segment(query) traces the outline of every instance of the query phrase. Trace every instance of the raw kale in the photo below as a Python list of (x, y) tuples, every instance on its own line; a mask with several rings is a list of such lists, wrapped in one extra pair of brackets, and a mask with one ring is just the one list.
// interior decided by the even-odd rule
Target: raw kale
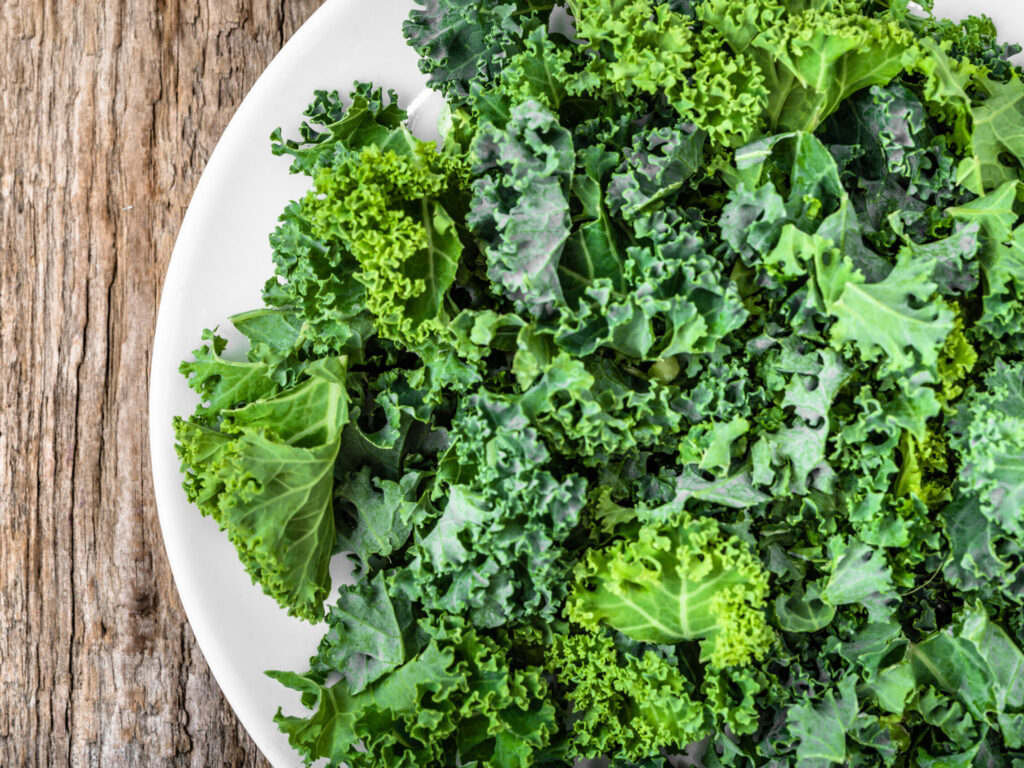
[[(273, 150), (310, 178), (310, 193), (286, 208), (271, 239), (276, 272), (264, 288), (265, 307), (232, 319), (250, 341), (248, 361), (230, 362), (214, 334), (182, 369), (202, 400), (191, 417), (174, 422), (188, 497), (223, 527), (253, 579), (292, 614), (328, 625), (307, 673), (271, 673), (301, 695), (307, 714), (275, 718), (304, 760), (361, 766), (570, 766), (578, 759), (609, 758), (612, 766), (663, 766), (685, 750), (703, 766), (1022, 766), (1024, 758), (1024, 79), (986, 18), (948, 23), (899, 0), (593, 0), (537, 1), (421, 0), (403, 29), (430, 84), (448, 99), (442, 140), (436, 147), (410, 135), (395, 96), (359, 83), (348, 100), (318, 91), (296, 141), (274, 132)], [(356, 575), (325, 613), (331, 554), (350, 556)]]

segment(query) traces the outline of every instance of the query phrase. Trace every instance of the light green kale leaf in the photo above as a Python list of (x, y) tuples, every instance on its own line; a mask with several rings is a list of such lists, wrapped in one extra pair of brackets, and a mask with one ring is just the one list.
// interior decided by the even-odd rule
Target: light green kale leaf
[[(263, 297), (268, 306), (295, 312), (315, 355), (346, 353), (357, 361), (368, 337), (374, 334), (373, 312), (390, 315), (394, 301), (419, 296), (419, 305), (403, 307), (394, 322), (403, 327), (415, 325), (419, 314), (436, 309), (437, 279), (424, 279), (452, 267), (444, 256), (457, 259), (457, 240), (452, 240), (446, 211), (431, 199), (418, 208), (413, 204), (428, 194), (436, 195), (459, 170), (458, 161), (449, 155), (436, 155), (405, 128), (406, 112), (398, 107), (394, 92), (385, 97), (366, 83), (357, 83), (347, 108), (336, 93), (319, 92), (306, 114), (311, 120), (300, 127), (300, 140), (283, 140), (279, 129), (273, 136), (275, 153), (295, 156), (292, 171), (312, 176), (317, 186), (305, 199), (287, 205), (271, 238), (276, 274), (264, 286)], [(378, 266), (368, 251), (366, 239), (374, 239), (387, 264)], [(386, 287), (378, 292), (373, 278), (382, 272)], [(424, 270), (410, 279), (409, 270)], [(381, 167), (374, 172), (377, 158), (381, 158)], [(424, 291), (430, 282), (434, 295)], [(424, 226), (416, 229), (417, 216)], [(353, 187), (360, 191), (348, 198)]]
[(768, 94), (767, 121), (773, 131), (812, 131), (847, 98), (858, 91), (873, 85), (885, 85), (905, 68), (914, 37), (896, 23), (864, 15), (809, 9), (772, 26), (751, 40), (750, 49), (757, 52), (756, 60), (762, 71)]
[(441, 201), (458, 182), (460, 167), (458, 159), (435, 151), (432, 144), (417, 143), (413, 152), (403, 155), (371, 145), (356, 154), (340, 156), (333, 166), (319, 170), (314, 187), (301, 202), (301, 216), (308, 221), (312, 235), (324, 243), (336, 243), (354, 257), (359, 268), (348, 278), (365, 288), (363, 303), (373, 315), (378, 334), (414, 347), (444, 333), (449, 315), (444, 298), (454, 281), (463, 246), (454, 221)]
[(777, 23), (787, 10), (785, 3), (777, 0), (764, 0), (759, 3), (744, 3), (737, 0), (705, 0), (694, 7), (696, 18), (715, 29), (734, 51), (744, 51), (757, 36)]
[(282, 213), (277, 228), (270, 235), (276, 274), (268, 280), (263, 289), (263, 299), (266, 304), (281, 311), (295, 312), (306, 327), (314, 354), (346, 353), (359, 355), (367, 338), (375, 333), (372, 318), (365, 306), (366, 298), (364, 285), (350, 276), (360, 269), (358, 262), (338, 241), (325, 242), (316, 237), (300, 202), (291, 202)]
[(340, 445), (341, 430), (348, 418), (344, 360), (325, 358), (305, 368), (308, 377), (286, 391), (221, 411), (219, 428), (177, 418), (174, 423), (187, 497), (226, 531), (254, 582), (292, 614), (311, 621), (319, 621), (330, 584), (329, 561), (336, 542), (332, 492), (334, 465)]
[(566, 608), (569, 618), (591, 629), (604, 623), (640, 642), (665, 643), (700, 640), (701, 659), (716, 668), (750, 663), (752, 658), (762, 658), (773, 638), (763, 615), (768, 591), (767, 575), (755, 555), (737, 537), (726, 534), (712, 518), (689, 519), (683, 516), (675, 527), (641, 527), (637, 540), (620, 540), (605, 548), (590, 550), (576, 567), (573, 591)]
[(569, 7), (576, 22), (576, 35), (585, 40), (592, 56), (574, 89), (605, 98), (609, 92), (631, 97), (641, 94), (663, 94), (683, 120), (707, 132), (714, 143), (736, 146), (752, 138), (759, 128), (767, 96), (760, 67), (745, 53), (724, 51), (721, 37), (712, 31), (694, 32), (692, 18), (675, 10), (667, 3), (655, 3), (650, 0), (571, 0)]
[(888, 371), (906, 370), (916, 363), (933, 368), (937, 363), (939, 353), (953, 328), (954, 312), (941, 301), (933, 299), (937, 286), (931, 279), (935, 268), (934, 260), (913, 258), (906, 252), (901, 252), (893, 269), (881, 282), (867, 283), (859, 272), (850, 271), (847, 261), (834, 254), (825, 254), (817, 268), (818, 284), (835, 286), (823, 294), (826, 310), (837, 320), (831, 329), (831, 340), (838, 348), (853, 343), (865, 360), (874, 361), (884, 354), (882, 369)]
[(633, 761), (659, 756), (665, 749), (678, 750), (706, 736), (710, 728), (694, 685), (680, 670), (677, 665), (649, 650), (642, 653), (619, 652), (610, 636), (603, 632), (556, 636), (546, 662), (547, 668), (556, 674), (559, 684), (567, 689), (567, 699), (572, 709), (571, 756), (581, 758), (598, 758), (607, 754)]
[(312, 341), (308, 336), (309, 328), (298, 309), (283, 309), (263, 308), (233, 315), (229, 319), (233, 326), (249, 340), (249, 350), (247, 354), (249, 361), (268, 365), (270, 377), (280, 385), (289, 385), (294, 383), (307, 361), (307, 353), (312, 346)]

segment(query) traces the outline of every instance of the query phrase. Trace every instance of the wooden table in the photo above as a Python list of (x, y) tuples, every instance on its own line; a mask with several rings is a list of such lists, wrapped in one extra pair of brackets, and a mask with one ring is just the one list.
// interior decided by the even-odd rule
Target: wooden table
[(221, 131), (259, 73), (321, 0), (5, 0), (0, 18), (0, 505), (0, 766), (253, 766), (266, 764), (227, 706), (186, 624), (165, 558), (151, 486), (147, 426), (147, 385), (151, 343), (163, 276), (187, 202)]

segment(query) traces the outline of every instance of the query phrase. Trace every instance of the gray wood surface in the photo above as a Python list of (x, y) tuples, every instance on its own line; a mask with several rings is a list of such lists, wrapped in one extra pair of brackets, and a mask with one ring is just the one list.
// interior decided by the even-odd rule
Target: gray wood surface
[(0, 766), (254, 766), (266, 764), (225, 703), (184, 619), (163, 550), (151, 486), (147, 426), (147, 384), (151, 342), (162, 281), (185, 206), (222, 129), (259, 73), (321, 0), (6, 0), (0, 13), (0, 506)]

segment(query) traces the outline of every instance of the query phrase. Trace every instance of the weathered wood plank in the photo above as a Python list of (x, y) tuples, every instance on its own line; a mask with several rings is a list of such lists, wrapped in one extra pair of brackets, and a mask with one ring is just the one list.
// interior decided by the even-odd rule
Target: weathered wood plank
[(320, 0), (95, 0), (91, 2), (7, 0), (0, 22), (0, 364), (0, 766), (252, 766), (265, 764), (220, 695), (185, 622), (164, 555), (151, 488), (146, 420), (150, 347), (162, 279), (182, 215), (201, 170), (225, 124), (259, 73)]

